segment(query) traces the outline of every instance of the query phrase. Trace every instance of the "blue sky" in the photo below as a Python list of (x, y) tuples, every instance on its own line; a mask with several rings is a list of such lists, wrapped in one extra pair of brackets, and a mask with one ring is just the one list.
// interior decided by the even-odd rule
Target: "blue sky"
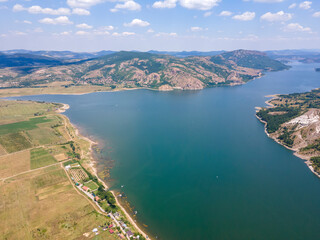
[(320, 1), (268, 0), (166, 0), (162, 1), (148, 0), (15, 0), (0, 0), (0, 50), (16, 49), (47, 50), (95, 51), (104, 50), (167, 50), (171, 51), (194, 50), (205, 51), (243, 49), (269, 50), (284, 49), (319, 49), (320, 43)]

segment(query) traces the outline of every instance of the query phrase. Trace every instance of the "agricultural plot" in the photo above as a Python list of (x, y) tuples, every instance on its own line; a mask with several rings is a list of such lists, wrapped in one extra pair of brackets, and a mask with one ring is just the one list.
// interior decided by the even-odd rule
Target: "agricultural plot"
[[(21, 175), (5, 182), (0, 182), (0, 233), (1, 239), (59, 239), (63, 240), (68, 239), (84, 239), (84, 234), (88, 235), (88, 239), (92, 239), (94, 236), (92, 229), (104, 224), (108, 221), (105, 216), (98, 214), (87, 200), (76, 192), (69, 181), (63, 169), (58, 166), (52, 166), (47, 168)], [(117, 239), (106, 231), (99, 234), (101, 239), (112, 240)]]
[(82, 168), (71, 168), (69, 171), (70, 174), (76, 182), (82, 182), (87, 180), (88, 179), (88, 175), (86, 174)]
[(47, 110), (52, 111), (57, 107), (55, 104), (49, 103), (41, 103), (26, 101), (14, 101), (0, 100), (0, 124), (4, 124), (9, 123), (21, 121), (25, 120), (30, 117), (37, 115), (39, 116), (48, 112), (49, 111)]
[(38, 149), (32, 149), (31, 152), (31, 165), (30, 163), (31, 169), (34, 169), (46, 166), (57, 162), (54, 157), (45, 150), (46, 149), (40, 148), (36, 148)]
[(8, 177), (30, 170), (30, 154), (29, 150), (25, 150), (27, 151), (22, 151), (8, 155), (0, 156), (0, 178), (4, 178)]
[(0, 143), (5, 149), (8, 153), (11, 153), (19, 151), (33, 147), (32, 146), (32, 145), (26, 138), (22, 133), (11, 133), (4, 135), (0, 135)]
[(85, 186), (91, 189), (92, 191), (98, 189), (99, 186), (94, 182), (91, 180), (89, 181), (85, 183), (84, 182), (84, 186)]
[(31, 118), (27, 121), (24, 121), (7, 124), (0, 125), (0, 135), (12, 133), (16, 133), (22, 131), (31, 130), (37, 128), (37, 124), (43, 123), (46, 122), (51, 121), (51, 119), (47, 119), (46, 117), (37, 117), (35, 118)]
[(42, 128), (38, 128), (27, 131), (26, 133), (30, 138), (32, 142), (36, 145), (37, 145), (58, 144), (67, 141), (62, 136), (58, 134), (51, 128), (44, 128), (40, 127)]

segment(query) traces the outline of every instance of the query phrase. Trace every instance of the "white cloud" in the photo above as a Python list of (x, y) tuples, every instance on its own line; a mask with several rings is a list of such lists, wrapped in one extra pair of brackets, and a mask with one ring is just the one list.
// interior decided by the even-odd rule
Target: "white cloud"
[(205, 30), (204, 29), (200, 27), (198, 27), (194, 26), (196, 27), (192, 27), (189, 29), (193, 32), (197, 32)]
[(67, 0), (67, 3), (70, 7), (75, 8), (90, 8), (90, 7), (104, 2), (106, 0)]
[(18, 4), (15, 4), (13, 7), (13, 11), (16, 12), (20, 11), (24, 11), (25, 9), (22, 5)]
[(70, 35), (71, 32), (69, 31), (65, 31), (63, 32), (62, 32), (59, 34), (63, 36)]
[(85, 36), (83, 35), (89, 35), (89, 32), (85, 31), (78, 31), (74, 34), (79, 35)]
[(153, 29), (149, 29), (148, 28), (147, 33), (154, 33), (154, 30)]
[(186, 8), (191, 9), (205, 10), (209, 10), (214, 7), (218, 5), (218, 3), (222, 0), (180, 0), (180, 5)]
[(228, 11), (223, 11), (221, 12), (220, 12), (219, 16), (231, 16), (232, 14), (232, 12)]
[(44, 18), (38, 21), (41, 23), (45, 24), (60, 25), (64, 25), (73, 24), (73, 22), (71, 22), (67, 16), (59, 16), (61, 17), (53, 18)]
[(255, 17), (255, 12), (247, 12), (249, 11), (245, 12), (242, 14), (233, 16), (233, 19), (243, 21), (249, 21), (254, 19)]
[(146, 27), (150, 25), (150, 23), (146, 21), (144, 21), (140, 19), (134, 19), (129, 23), (124, 23), (124, 26), (129, 27), (139, 26), (140, 27)]
[(167, 0), (163, 1), (157, 1), (153, 3), (152, 7), (155, 8), (175, 8), (176, 6), (177, 0)]
[(305, 9), (306, 10), (311, 8), (311, 6), (312, 2), (310, 1), (305, 1), (299, 4), (299, 8)]
[(295, 8), (297, 5), (298, 4), (294, 3), (292, 4), (287, 8), (291, 9)]
[(7, 2), (7, 0), (0, 0), (0, 2)]
[(202, 15), (205, 17), (208, 17), (212, 15), (212, 12), (208, 11), (210, 12), (206, 12)]
[(127, 36), (131, 36), (136, 34), (133, 32), (127, 32), (119, 33), (115, 32), (111, 35), (116, 37)]
[(132, 0), (128, 0), (130, 1), (125, 1), (124, 3), (120, 4), (121, 3), (117, 4), (116, 5), (113, 9), (109, 10), (112, 12), (116, 12), (120, 10), (122, 10), (137, 11), (141, 10), (141, 5)]
[(165, 0), (163, 1), (158, 1), (154, 2), (153, 7), (154, 8), (172, 8), (176, 7), (176, 3), (179, 2), (182, 7), (189, 9), (205, 10), (209, 10), (218, 5), (219, 2), (221, 2), (221, 0)]
[(278, 11), (280, 12), (274, 13), (268, 12), (261, 16), (260, 19), (263, 20), (271, 22), (282, 21), (287, 21), (291, 19), (293, 15), (289, 13), (286, 13), (282, 11)]
[(32, 14), (41, 14), (58, 15), (69, 15), (70, 13), (70, 9), (66, 8), (60, 8), (56, 9), (48, 8), (43, 8), (41, 7), (36, 5), (26, 8), (19, 4), (15, 4), (13, 8), (14, 13), (15, 12), (22, 11), (27, 11)]
[(320, 10), (319, 12), (316, 12), (311, 16), (316, 17), (320, 17)]
[(75, 8), (72, 10), (72, 14), (81, 15), (90, 15), (90, 11), (87, 10), (82, 8)]
[(109, 26), (105, 26), (100, 28), (100, 29), (108, 31), (110, 31), (114, 30), (114, 27), (110, 25)]
[(28, 24), (32, 24), (32, 22), (27, 20), (24, 20), (23, 23)]
[(77, 28), (86, 29), (90, 29), (93, 27), (85, 23), (83, 23), (81, 24), (76, 25)]
[(309, 27), (304, 27), (299, 24), (299, 23), (292, 23), (288, 24), (286, 27), (285, 25), (284, 31), (291, 32), (312, 32), (311, 28)]

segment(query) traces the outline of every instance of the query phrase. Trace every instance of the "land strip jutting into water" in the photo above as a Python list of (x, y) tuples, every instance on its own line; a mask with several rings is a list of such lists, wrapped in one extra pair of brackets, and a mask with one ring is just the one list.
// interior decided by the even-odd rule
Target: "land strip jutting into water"
[(266, 133), (278, 143), (294, 151), (296, 156), (306, 160), (306, 163), (312, 172), (313, 172), (320, 177), (320, 89), (315, 89), (310, 92), (289, 94), (287, 95), (278, 95), (267, 102), (270, 107), (258, 109), (256, 116), (265, 124)]
[(98, 236), (102, 239), (143, 239), (148, 238), (118, 204), (113, 193), (109, 191), (106, 185), (98, 179), (92, 166), (91, 149), (93, 142), (78, 134), (77, 130), (71, 125), (68, 118), (60, 114), (68, 107), (62, 104), (26, 101), (16, 101), (0, 100), (0, 189), (2, 193), (0, 197), (0, 235), (7, 239), (77, 239), (83, 237), (90, 239)]

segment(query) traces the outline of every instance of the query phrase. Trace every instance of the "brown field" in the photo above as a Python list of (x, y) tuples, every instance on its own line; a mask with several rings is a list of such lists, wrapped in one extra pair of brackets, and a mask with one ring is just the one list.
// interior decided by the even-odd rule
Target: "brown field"
[(0, 178), (4, 178), (18, 174), (22, 172), (30, 170), (30, 150), (25, 150), (27, 151), (23, 151), (7, 155), (1, 156), (0, 157)]
[(63, 161), (69, 158), (63, 153), (60, 154), (54, 155), (54, 158), (58, 161)]
[(0, 145), (0, 156), (7, 154), (6, 153), (5, 149)]
[[(108, 221), (106, 217), (97, 213), (89, 202), (82, 196), (77, 193), (68, 180), (63, 169), (58, 166), (53, 166), (18, 176), (6, 182), (0, 182), (0, 218), (0, 234), (4, 239), (90, 239), (93, 237), (91, 230)], [(103, 239), (117, 239), (106, 232), (102, 232), (99, 236)], [(90, 234), (87, 238), (82, 235), (86, 233)]]

